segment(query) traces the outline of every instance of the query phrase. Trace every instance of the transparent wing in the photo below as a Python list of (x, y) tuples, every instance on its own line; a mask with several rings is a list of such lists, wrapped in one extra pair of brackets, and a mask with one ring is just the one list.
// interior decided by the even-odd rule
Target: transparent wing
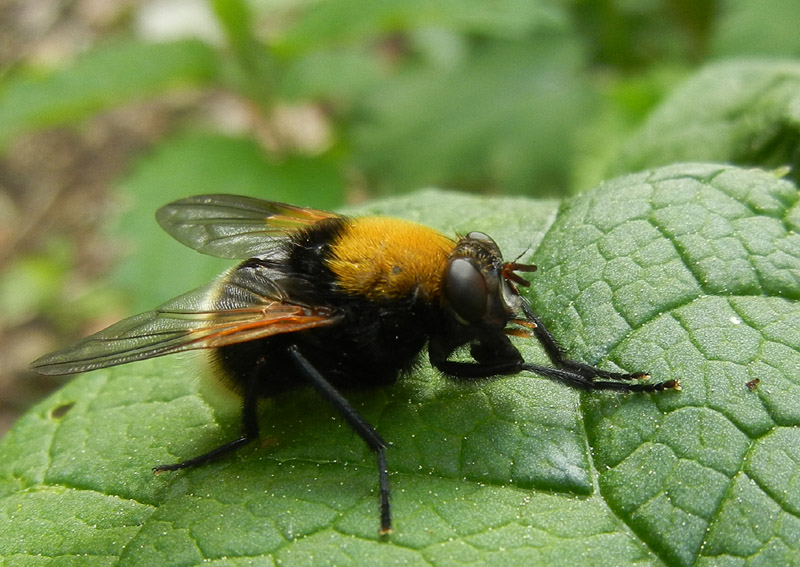
[(76, 373), (189, 350), (214, 348), (275, 335), (335, 324), (341, 319), (331, 308), (300, 305), (290, 302), (281, 288), (273, 280), (258, 277), (256, 267), (252, 269), (237, 268), (210, 285), (177, 297), (154, 310), (125, 319), (67, 348), (42, 357), (31, 364), (31, 369), (41, 374), (56, 375)]
[(260, 255), (274, 246), (276, 239), (284, 239), (287, 234), (314, 224), (322, 219), (338, 217), (332, 213), (275, 202), (234, 195), (215, 194), (195, 196), (179, 200), (160, 208), (156, 215), (159, 224), (171, 235), (183, 244), (202, 253), (218, 257), (243, 259)]

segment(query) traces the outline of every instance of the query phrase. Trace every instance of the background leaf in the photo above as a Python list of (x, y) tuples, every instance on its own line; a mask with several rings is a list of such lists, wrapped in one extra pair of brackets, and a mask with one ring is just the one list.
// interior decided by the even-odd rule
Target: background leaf
[(503, 37), (520, 36), (539, 26), (548, 27), (552, 25), (566, 23), (566, 14), (559, 7), (540, 0), (503, 0), (490, 4), (475, 0), (457, 1), (449, 0), (433, 3), (416, 0), (390, 0), (385, 2), (365, 4), (352, 0), (342, 0), (335, 2), (319, 3), (303, 15), (299, 20), (279, 41), (283, 49), (312, 49), (324, 44), (353, 41), (386, 32), (407, 30), (417, 27), (442, 28), (477, 34)]
[(790, 167), (790, 177), (796, 180), (800, 159), (800, 63), (792, 60), (742, 60), (713, 64), (693, 77), (671, 95), (646, 121), (639, 131), (628, 140), (614, 169), (618, 172), (628, 172), (683, 161), (714, 161), (766, 168)]
[(6, 80), (0, 92), (0, 144), (4, 144), (23, 131), (81, 119), (95, 112), (142, 97), (149, 96), (183, 85), (193, 85), (209, 82), (217, 72), (217, 54), (207, 45), (194, 39), (169, 43), (147, 43), (128, 41), (106, 46), (83, 56), (72, 67), (41, 76), (23, 75)]
[(716, 58), (745, 56), (800, 56), (800, 38), (795, 32), (798, 17), (796, 4), (791, 0), (765, 0), (757, 4), (745, 2), (725, 1), (720, 4), (720, 12), (715, 31), (710, 43), (711, 54)]
[[(92, 549), (84, 564), (161, 565), (238, 565), (254, 561), (346, 565), (401, 562), (413, 565), (473, 563), (588, 565), (601, 556), (607, 565), (719, 565), (728, 557), (749, 564), (788, 564), (800, 553), (799, 507), (791, 485), (797, 475), (798, 375), (798, 252), (796, 187), (769, 174), (715, 165), (681, 165), (620, 178), (567, 203), (543, 239), (537, 228), (551, 225), (556, 202), (472, 198), (433, 191), (374, 204), (372, 209), (425, 221), (443, 230), (471, 228), (494, 234), (510, 258), (532, 243), (540, 270), (533, 277), (532, 302), (573, 356), (608, 368), (650, 369), (656, 379), (680, 378), (685, 391), (649, 395), (583, 394), (540, 378), (520, 375), (474, 385), (453, 384), (424, 368), (390, 388), (348, 396), (393, 445), (389, 452), (396, 530), (389, 542), (378, 542), (374, 460), (358, 438), (310, 391), (291, 392), (264, 405), (261, 446), (244, 449), (235, 457), (182, 473), (151, 476), (149, 467), (195, 454), (238, 432), (236, 401), (212, 394), (178, 356), (82, 375), (24, 417), (0, 444), (0, 512), (0, 557), (13, 557), (18, 565), (49, 563), (82, 549)], [(542, 362), (542, 352), (528, 341), (519, 342), (525, 358)], [(92, 528), (80, 530), (78, 544), (69, 539), (76, 521)], [(720, 239), (728, 243), (723, 259), (713, 248)], [(762, 382), (753, 392), (744, 384), (757, 376)], [(67, 517), (52, 522), (56, 510), (68, 510)]]
[(367, 117), (353, 128), (355, 159), (372, 178), (386, 180), (390, 187), (411, 188), (430, 181), (456, 180), (459, 186), (468, 186), (477, 180), (480, 185), (505, 188), (508, 192), (525, 193), (535, 186), (540, 194), (555, 193), (556, 187), (566, 185), (569, 173), (565, 167), (574, 151), (573, 142), (576, 127), (591, 109), (592, 97), (579, 77), (580, 47), (571, 34), (560, 30), (540, 34), (529, 41), (499, 43), (476, 49), (472, 57), (452, 65), (414, 69), (374, 89), (366, 101), (362, 112)]

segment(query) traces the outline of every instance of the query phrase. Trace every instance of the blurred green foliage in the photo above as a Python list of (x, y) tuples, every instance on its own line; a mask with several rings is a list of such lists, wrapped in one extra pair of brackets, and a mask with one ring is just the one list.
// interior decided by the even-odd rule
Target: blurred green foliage
[[(331, 184), (340, 185), (358, 175), (369, 194), (405, 191), (422, 186), (450, 187), (493, 193), (564, 194), (581, 190), (602, 180), (621, 140), (693, 69), (712, 59), (757, 55), (796, 57), (800, 51), (797, 10), (793, 0), (765, 0), (756, 6), (734, 1), (506, 0), (490, 3), (474, 0), (428, 2), (331, 0), (324, 2), (283, 2), (217, 0), (210, 3), (224, 41), (217, 45), (189, 39), (152, 44), (127, 34), (97, 46), (67, 67), (46, 70), (18, 67), (5, 74), (0, 85), (0, 144), (8, 145), (21, 131), (80, 121), (98, 112), (180, 89), (222, 89), (237, 94), (268, 122), (281, 105), (316, 105), (333, 135), (312, 157), (330, 165)], [(263, 151), (267, 160), (281, 160), (300, 150), (281, 144)], [(236, 155), (225, 154), (230, 163), (221, 165), (220, 178), (236, 168)], [(293, 187), (290, 175), (281, 183), (263, 189), (266, 197), (273, 187)], [(209, 141), (208, 156), (220, 149)]]

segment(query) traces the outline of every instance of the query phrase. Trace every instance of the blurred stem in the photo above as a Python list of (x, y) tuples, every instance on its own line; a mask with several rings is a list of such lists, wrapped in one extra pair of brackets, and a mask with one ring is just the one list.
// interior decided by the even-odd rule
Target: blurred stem
[(244, 93), (265, 110), (271, 109), (275, 102), (275, 94), (281, 73), (280, 67), (277, 60), (266, 45), (259, 41), (253, 33), (253, 22), (250, 10), (243, 0), (212, 0), (212, 7), (224, 31), (236, 63), (232, 79), (237, 91)]

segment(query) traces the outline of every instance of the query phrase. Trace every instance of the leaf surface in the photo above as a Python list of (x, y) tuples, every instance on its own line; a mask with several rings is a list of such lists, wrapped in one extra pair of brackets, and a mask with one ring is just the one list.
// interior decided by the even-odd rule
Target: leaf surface
[[(424, 367), (391, 387), (347, 396), (392, 445), (388, 453), (396, 531), (386, 542), (378, 539), (375, 461), (361, 441), (310, 390), (288, 393), (263, 405), (261, 443), (222, 461), (191, 470), (152, 477), (150, 466), (195, 455), (239, 433), (237, 404), (195, 379), (202, 371), (181, 357), (157, 359), (79, 376), (24, 417), (0, 444), (0, 556), (10, 565), (337, 565), (392, 564), (420, 565), (505, 564), (593, 565), (600, 556), (606, 565), (771, 565), (792, 563), (800, 553), (800, 501), (797, 496), (800, 357), (800, 257), (796, 187), (772, 174), (715, 165), (679, 165), (615, 179), (564, 204), (557, 217), (555, 201), (475, 198), (431, 191), (375, 203), (369, 210), (419, 220), (446, 231), (482, 230), (494, 236), (509, 259), (531, 247), (540, 270), (532, 276), (531, 301), (572, 357), (606, 367), (650, 371), (657, 380), (680, 378), (684, 391), (649, 394), (582, 393), (537, 377), (520, 375), (473, 385), (453, 384)], [(542, 351), (529, 341), (519, 341), (525, 358), (544, 363)], [(745, 383), (761, 379), (752, 391)]]

